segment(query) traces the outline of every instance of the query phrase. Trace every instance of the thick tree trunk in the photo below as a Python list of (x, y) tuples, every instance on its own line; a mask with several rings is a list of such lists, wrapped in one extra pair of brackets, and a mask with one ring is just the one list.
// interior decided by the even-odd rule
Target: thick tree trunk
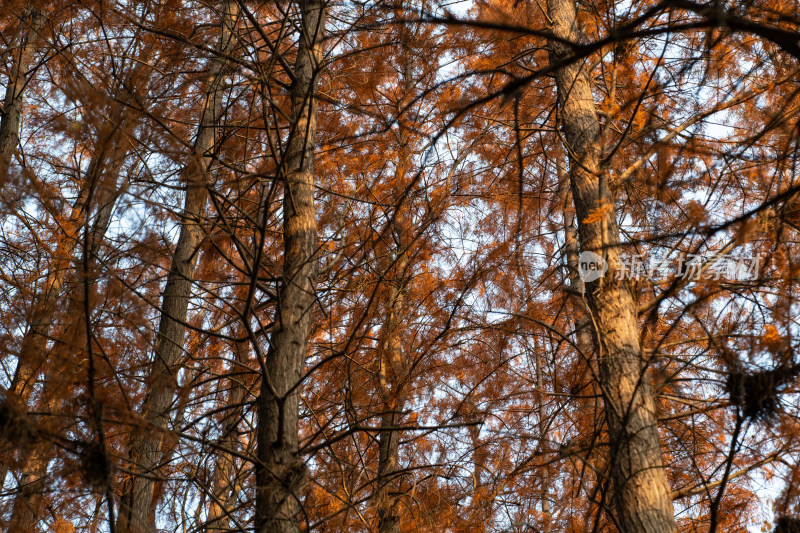
[(298, 452), (299, 391), (310, 331), (312, 310), (316, 297), (317, 260), (315, 256), (318, 246), (314, 194), (314, 157), (317, 103), (315, 92), (322, 58), (325, 18), (324, 3), (319, 0), (307, 0), (299, 2), (302, 19), (300, 37), (291, 92), (292, 122), (283, 165), (284, 185), (284, 256), (281, 287), (279, 291), (274, 331), (265, 364), (266, 369), (257, 403), (258, 412), (256, 482), (256, 533), (298, 532), (299, 492), (306, 480), (306, 468)]
[(148, 426), (135, 437), (131, 447), (132, 466), (135, 472), (122, 499), (117, 524), (118, 531), (134, 533), (151, 531), (154, 527), (154, 480), (162, 460), (163, 431), (167, 428), (177, 385), (176, 367), (182, 353), (186, 319), (199, 247), (204, 235), (203, 224), (207, 199), (208, 174), (215, 146), (216, 126), (221, 112), (223, 79), (229, 64), (223, 57), (231, 53), (236, 43), (235, 29), (238, 17), (238, 3), (231, 0), (225, 4), (221, 25), (221, 37), (217, 48), (221, 56), (211, 60), (205, 103), (195, 141), (194, 153), (183, 174), (187, 186), (179, 234), (162, 298), (160, 323), (152, 364), (146, 379), (147, 396), (142, 407), (142, 414)]
[[(621, 530), (627, 532), (657, 533), (675, 531), (671, 493), (663, 465), (653, 396), (645, 373), (646, 361), (641, 349), (636, 305), (626, 282), (616, 275), (620, 268), (619, 235), (613, 202), (600, 161), (601, 154), (600, 129), (588, 75), (582, 62), (578, 61), (559, 69), (556, 74), (562, 128), (570, 159), (570, 183), (579, 224), (579, 238), (582, 251), (591, 251), (603, 256), (609, 267), (605, 276), (586, 284), (585, 289), (589, 310), (596, 328), (594, 334), (600, 369), (600, 377), (610, 438), (610, 459), (617, 521)], [(547, 0), (554, 36), (578, 44), (581, 39), (574, 0)], [(550, 40), (551, 56), (555, 62), (570, 56), (571, 48), (561, 41)]]
[(23, 94), (28, 82), (28, 71), (31, 66), (40, 38), (40, 32), (46, 19), (38, 10), (28, 7), (21, 18), (20, 31), (20, 39), (17, 50), (12, 56), (12, 65), (4, 101), (0, 126), (0, 188), (5, 184), (10, 164), (14, 153), (19, 143), (19, 132), (23, 102)]

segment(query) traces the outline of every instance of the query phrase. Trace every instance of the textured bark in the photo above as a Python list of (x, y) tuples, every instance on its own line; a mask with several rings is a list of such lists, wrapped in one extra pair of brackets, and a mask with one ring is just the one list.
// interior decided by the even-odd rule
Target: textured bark
[[(544, 396), (544, 373), (542, 353), (537, 341), (535, 345), (535, 364), (536, 368), (538, 416), (539, 446), (543, 457), (547, 457), (550, 452), (550, 447), (547, 428), (548, 428)], [(542, 514), (542, 525), (541, 529), (542, 533), (550, 533), (552, 530), (552, 516), (550, 496), (549, 492), (550, 476), (549, 465), (545, 463), (542, 467), (542, 476), (540, 497)]]
[[(401, 433), (395, 429), (400, 425), (406, 398), (405, 391), (407, 384), (407, 365), (400, 337), (403, 313), (405, 306), (404, 287), (405, 272), (408, 263), (406, 250), (401, 249), (399, 258), (395, 267), (399, 280), (390, 291), (382, 350), (379, 375), (383, 409), (378, 437), (379, 447), (379, 456), (375, 496), (378, 520), (378, 532), (383, 533), (396, 533), (400, 531), (401, 509), (402, 503), (399, 498), (399, 480), (397, 474), (399, 462), (399, 442)], [(400, 238), (401, 243), (406, 239)]]
[(154, 480), (163, 457), (162, 451), (163, 433), (169, 421), (177, 385), (176, 367), (182, 353), (188, 307), (199, 246), (204, 236), (203, 225), (207, 196), (208, 174), (215, 146), (216, 126), (221, 112), (223, 78), (229, 66), (223, 57), (231, 53), (236, 43), (235, 28), (238, 15), (238, 3), (228, 0), (220, 25), (221, 35), (217, 48), (221, 56), (211, 60), (203, 110), (194, 145), (194, 152), (182, 175), (187, 187), (179, 234), (162, 298), (160, 323), (152, 363), (145, 381), (147, 394), (141, 410), (147, 427), (134, 438), (131, 447), (132, 468), (135, 472), (122, 498), (117, 525), (118, 531), (136, 533), (154, 530)]
[[(562, 129), (570, 158), (570, 183), (579, 224), (580, 248), (603, 255), (609, 266), (606, 276), (585, 285), (585, 293), (595, 328), (595, 346), (599, 359), (600, 377), (611, 444), (610, 455), (616, 517), (621, 531), (654, 533), (675, 531), (671, 493), (664, 469), (653, 396), (645, 373), (646, 363), (641, 347), (636, 306), (628, 285), (615, 274), (620, 269), (619, 236), (613, 202), (600, 161), (601, 154), (600, 129), (587, 71), (579, 60), (556, 71)], [(554, 36), (578, 44), (581, 39), (574, 0), (547, 0)], [(554, 62), (570, 56), (570, 47), (561, 41), (551, 40), (551, 56)]]
[(298, 426), (300, 381), (306, 355), (311, 323), (312, 308), (316, 299), (317, 262), (315, 255), (318, 245), (314, 198), (314, 153), (316, 130), (317, 97), (315, 93), (321, 62), (325, 20), (324, 4), (318, 0), (307, 0), (299, 3), (302, 19), (293, 83), (291, 88), (292, 122), (283, 165), (284, 185), (284, 258), (282, 270), (282, 284), (279, 290), (274, 331), (265, 363), (265, 371), (257, 404), (258, 415), (256, 481), (256, 506), (255, 529), (257, 533), (299, 532), (299, 492), (306, 480), (307, 470), (298, 452)]
[(19, 133), (23, 103), (23, 94), (28, 82), (28, 72), (31, 66), (40, 38), (40, 32), (46, 19), (38, 10), (28, 7), (21, 18), (20, 31), (20, 40), (16, 51), (12, 56), (12, 65), (4, 101), (0, 126), (0, 187), (4, 186), (7, 178), (10, 163), (19, 143)]
[(586, 305), (583, 298), (585, 287), (580, 274), (579, 255), (580, 255), (575, 215), (570, 187), (570, 179), (564, 168), (559, 162), (557, 167), (558, 183), (558, 191), (564, 214), (564, 249), (569, 281), (569, 300), (572, 305), (574, 316), (573, 320), (576, 333), (576, 345), (583, 352), (583, 356), (589, 358), (593, 352), (593, 343), (591, 331), (591, 322), (586, 311)]

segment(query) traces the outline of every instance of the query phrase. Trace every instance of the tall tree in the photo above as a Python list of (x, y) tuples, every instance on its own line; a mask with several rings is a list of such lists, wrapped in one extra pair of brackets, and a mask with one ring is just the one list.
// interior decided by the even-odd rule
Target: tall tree
[[(405, 193), (409, 179), (413, 172), (412, 149), (412, 137), (409, 125), (415, 87), (411, 27), (401, 23), (398, 28), (399, 52), (397, 56), (401, 97), (398, 103), (398, 143), (393, 200), (399, 207), (392, 219), (391, 236), (395, 247), (390, 248), (389, 260), (393, 263), (386, 275), (389, 285), (383, 311), (384, 317), (380, 335), (378, 385), (382, 402), (380, 428), (378, 439), (379, 449), (375, 493), (379, 533), (398, 533), (401, 529), (401, 510), (403, 506), (398, 475), (400, 468), (399, 444), (402, 434), (398, 429), (401, 425), (410, 383), (412, 362), (403, 343), (403, 317), (408, 315), (408, 286), (412, 269), (409, 258), (413, 241), (410, 207)], [(397, 8), (395, 15), (400, 19), (403, 15), (403, 11)]]
[[(610, 456), (615, 506), (619, 527), (624, 531), (675, 532), (671, 492), (664, 469), (654, 397), (646, 371), (649, 364), (642, 350), (635, 302), (628, 286), (617, 274), (622, 267), (614, 197), (601, 162), (603, 151), (601, 132), (590, 81), (583, 61), (576, 61), (555, 71), (559, 102), (559, 116), (570, 161), (570, 183), (579, 225), (579, 241), (582, 251), (597, 254), (608, 266), (610, 275), (586, 284), (584, 291), (594, 325), (594, 338), (600, 365), (600, 382), (610, 437)], [(554, 37), (549, 43), (553, 64), (568, 59), (573, 49), (582, 42), (575, 4), (569, 0), (548, 0), (547, 6)]]
[(318, 237), (314, 193), (314, 170), (318, 104), (317, 85), (322, 64), (326, 14), (326, 3), (320, 0), (305, 0), (297, 4), (299, 15), (299, 36), (291, 90), (291, 121), (283, 159), (280, 163), (278, 174), (283, 184), (283, 262), (273, 330), (263, 369), (261, 388), (257, 401), (258, 411), (256, 481), (256, 514), (255, 529), (257, 533), (299, 531), (300, 490), (307, 481), (307, 469), (299, 454), (298, 425), (301, 379), (303, 374), (316, 298)]
[(147, 531), (153, 528), (154, 514), (154, 475), (163, 459), (163, 433), (169, 423), (177, 384), (177, 365), (182, 355), (188, 308), (200, 245), (205, 233), (204, 224), (210, 179), (209, 175), (214, 158), (224, 94), (224, 78), (229, 67), (228, 58), (237, 43), (238, 3), (232, 0), (225, 2), (219, 18), (220, 36), (216, 50), (217, 56), (210, 59), (208, 79), (193, 149), (182, 175), (185, 186), (185, 196), (183, 210), (180, 216), (180, 229), (162, 298), (157, 340), (146, 383), (147, 396), (142, 407), (142, 415), (148, 427), (131, 442), (131, 461), (134, 473), (122, 499), (117, 528), (123, 531)]
[(19, 18), (19, 23), (16, 34), (16, 45), (12, 53), (12, 64), (10, 73), (3, 103), (2, 120), (0, 120), (0, 184), (4, 186), (13, 156), (18, 147), (22, 112), (24, 103), (23, 98), (31, 73), (30, 71), (37, 51), (42, 40), (42, 31), (46, 21), (46, 17), (40, 6), (32, 5), (25, 8)]

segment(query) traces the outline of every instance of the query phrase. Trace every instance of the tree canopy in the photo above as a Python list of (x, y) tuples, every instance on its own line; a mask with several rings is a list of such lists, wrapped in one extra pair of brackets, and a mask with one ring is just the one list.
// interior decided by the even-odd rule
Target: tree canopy
[(9, 0), (0, 7), (0, 425), (0, 522), (8, 532), (114, 532), (593, 532), (798, 531), (800, 523), (800, 294), (800, 4), (765, 0), (590, 2), (571, 0), (371, 1)]

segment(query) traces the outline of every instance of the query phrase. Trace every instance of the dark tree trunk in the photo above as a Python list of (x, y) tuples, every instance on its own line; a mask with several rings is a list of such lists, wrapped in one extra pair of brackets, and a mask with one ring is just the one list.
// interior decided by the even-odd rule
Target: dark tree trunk
[(314, 154), (316, 131), (317, 98), (315, 94), (321, 62), (325, 20), (324, 3), (319, 0), (306, 0), (298, 4), (301, 12), (300, 35), (293, 82), (291, 89), (292, 123), (282, 168), (284, 178), (284, 260), (274, 328), (257, 405), (258, 413), (256, 483), (256, 533), (286, 533), (299, 531), (298, 513), (300, 508), (299, 493), (306, 480), (306, 467), (298, 452), (298, 424), (300, 383), (306, 355), (311, 324), (312, 309), (316, 299), (317, 260), (315, 255), (318, 247), (314, 194)]
[(13, 54), (11, 70), (3, 105), (2, 120), (0, 124), (0, 187), (5, 184), (10, 164), (19, 143), (19, 133), (24, 92), (29, 80), (28, 75), (40, 38), (40, 33), (45, 21), (44, 15), (34, 8), (27, 8), (21, 18), (20, 29), (20, 38), (17, 51)]

